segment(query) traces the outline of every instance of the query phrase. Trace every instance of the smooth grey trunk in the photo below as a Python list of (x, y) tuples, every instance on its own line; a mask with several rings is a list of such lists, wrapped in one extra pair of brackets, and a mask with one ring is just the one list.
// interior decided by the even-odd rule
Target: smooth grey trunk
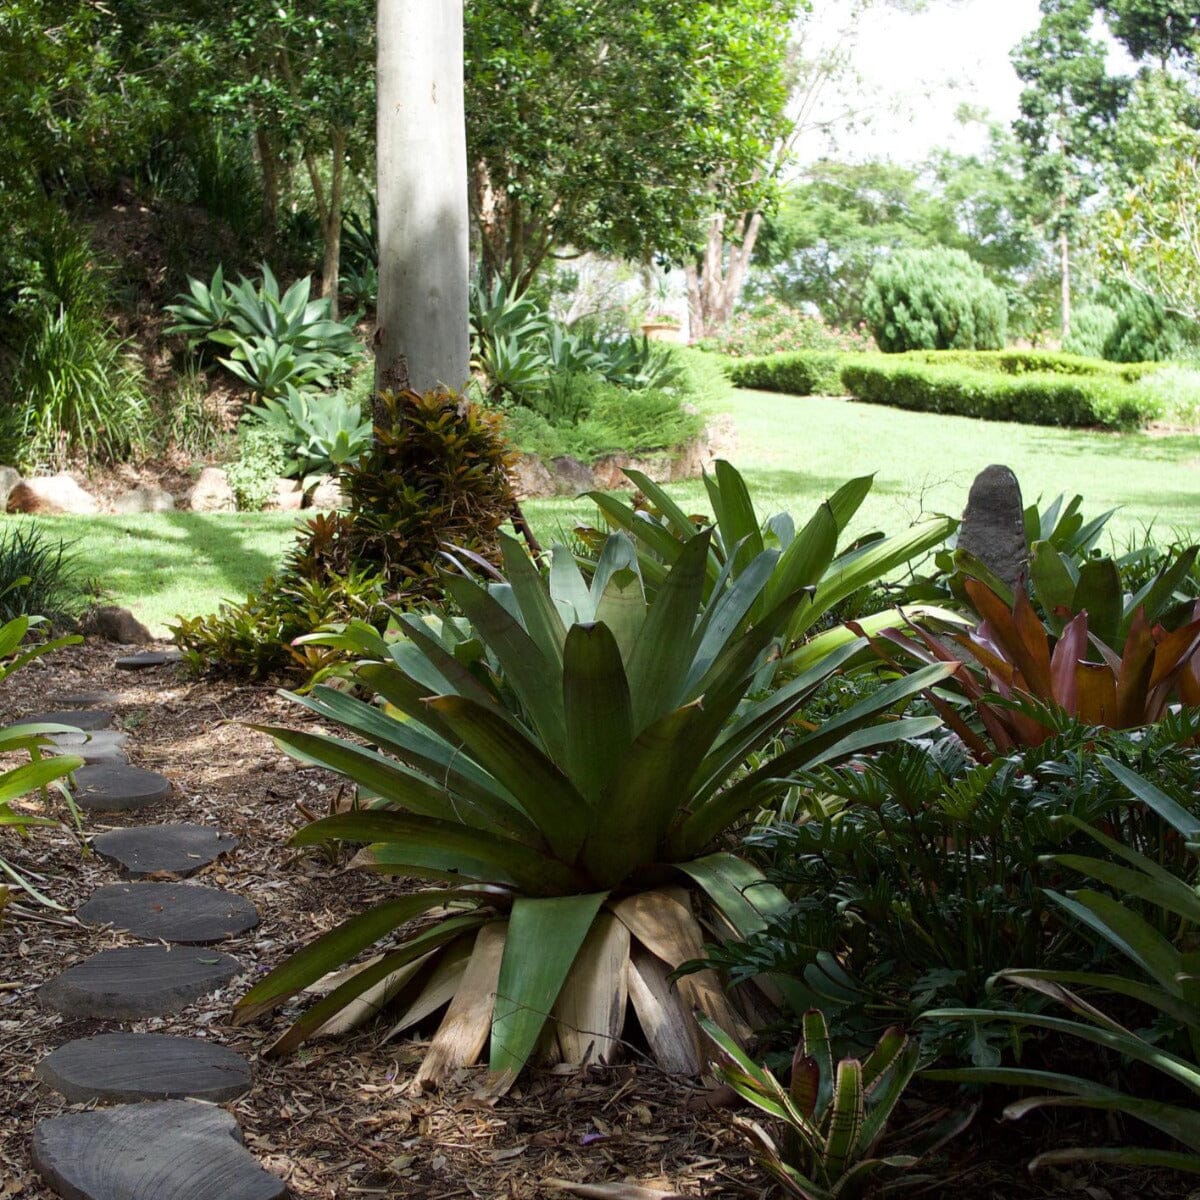
[(463, 0), (377, 0), (377, 183), (380, 254), (376, 342), (376, 390), (462, 388), (469, 378), (469, 275), (468, 192), (463, 85)]

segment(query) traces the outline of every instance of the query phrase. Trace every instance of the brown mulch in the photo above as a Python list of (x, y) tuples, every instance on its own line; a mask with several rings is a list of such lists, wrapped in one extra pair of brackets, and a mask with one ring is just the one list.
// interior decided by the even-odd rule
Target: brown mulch
[[(210, 1037), (252, 1060), (257, 1078), (249, 1095), (231, 1104), (250, 1150), (302, 1200), (349, 1200), (353, 1197), (474, 1198), (525, 1200), (560, 1195), (547, 1181), (631, 1181), (686, 1197), (759, 1197), (771, 1194), (726, 1113), (703, 1104), (704, 1091), (641, 1060), (579, 1074), (531, 1071), (518, 1089), (496, 1102), (476, 1099), (483, 1072), (472, 1070), (436, 1094), (413, 1095), (408, 1086), (422, 1049), (409, 1041), (379, 1044), (379, 1030), (370, 1026), (345, 1039), (313, 1042), (283, 1062), (260, 1056), (282, 1025), (233, 1028), (230, 1007), (250, 981), (294, 949), (395, 885), (286, 848), (287, 835), (307, 817), (328, 812), (340, 797), (337, 778), (284, 757), (250, 723), (302, 724), (309, 715), (266, 687), (184, 680), (167, 668), (132, 674), (112, 669), (119, 649), (91, 642), (29, 665), (0, 694), (0, 721), (11, 720), (51, 704), (55, 694), (100, 688), (117, 694), (118, 725), (128, 731), (131, 762), (172, 779), (178, 795), (168, 809), (139, 815), (91, 815), (86, 833), (156, 820), (201, 821), (238, 836), (239, 849), (195, 878), (249, 896), (263, 915), (259, 929), (220, 946), (244, 963), (246, 972), (227, 989), (172, 1017), (129, 1023), (128, 1029)], [(27, 1148), (34, 1123), (72, 1108), (33, 1077), (35, 1063), (63, 1042), (103, 1031), (103, 1023), (65, 1019), (37, 1005), (38, 985), (99, 949), (129, 941), (120, 934), (81, 927), (72, 917), (23, 907), (0, 925), (0, 1199), (52, 1200), (33, 1170)], [(1177, 1177), (1063, 1172), (1032, 1182), (1021, 1164), (1038, 1147), (1020, 1144), (1021, 1134), (990, 1121), (962, 1140), (937, 1187), (919, 1194), (938, 1197), (1075, 1197), (1086, 1200), (1182, 1197)], [(65, 832), (44, 829), (24, 843), (5, 835), (5, 856), (69, 911), (117, 874)]]

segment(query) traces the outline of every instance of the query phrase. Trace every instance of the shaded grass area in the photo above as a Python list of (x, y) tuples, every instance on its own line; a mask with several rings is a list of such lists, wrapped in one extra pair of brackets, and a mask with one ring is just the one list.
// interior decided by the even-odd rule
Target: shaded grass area
[(166, 635), (165, 625), (180, 613), (191, 615), (213, 610), (222, 599), (242, 597), (276, 569), (291, 540), (297, 517), (292, 513), (241, 514), (180, 512), (126, 516), (109, 515), (86, 517), (6, 517), (4, 521), (41, 527), (48, 535), (68, 541), (81, 574), (103, 602), (129, 607), (155, 634)]
[[(912, 413), (838, 399), (738, 391), (708, 405), (713, 412), (731, 412), (738, 432), (738, 447), (729, 457), (746, 475), (760, 516), (787, 509), (803, 516), (849, 477), (876, 472), (875, 485), (855, 522), (855, 533), (871, 528), (898, 529), (923, 512), (961, 513), (972, 478), (988, 463), (1004, 462), (1016, 471), (1027, 499), (1082, 493), (1087, 515), (1122, 505), (1108, 529), (1118, 549), (1149, 524), (1163, 542), (1176, 530), (1200, 530), (1200, 437), (1102, 433), (978, 421), (967, 418)], [(212, 611), (223, 598), (241, 598), (277, 567), (293, 536), (295, 514), (204, 514), (176, 512), (136, 516), (5, 518), (39, 525), (73, 543), (83, 575), (99, 581), (105, 601), (128, 606), (158, 634), (177, 613), (192, 615)], [(543, 542), (559, 540), (579, 521), (594, 521), (595, 511), (588, 501), (561, 499), (528, 501), (525, 511)], [(672, 485), (672, 492), (689, 512), (710, 511), (701, 480)]]

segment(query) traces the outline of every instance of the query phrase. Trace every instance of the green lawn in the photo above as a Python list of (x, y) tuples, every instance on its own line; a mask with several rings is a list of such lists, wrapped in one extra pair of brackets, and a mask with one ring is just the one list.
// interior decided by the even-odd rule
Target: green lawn
[[(1087, 514), (1122, 505), (1110, 527), (1119, 543), (1153, 521), (1164, 536), (1174, 529), (1200, 528), (1200, 436), (1170, 437), (1090, 433), (913, 413), (830, 398), (796, 398), (767, 393), (735, 392), (713, 409), (732, 413), (738, 432), (738, 449), (731, 457), (748, 478), (760, 516), (786, 509), (804, 514), (849, 477), (875, 471), (876, 483), (856, 526), (896, 529), (923, 510), (960, 514), (973, 476), (990, 462), (1005, 462), (1017, 472), (1027, 498), (1082, 493)], [(36, 518), (50, 532), (74, 542), (84, 574), (99, 580), (111, 602), (127, 605), (157, 632), (176, 614), (210, 611), (221, 598), (240, 596), (276, 567), (289, 540), (295, 517), (287, 514), (197, 514), (183, 512), (133, 517)], [(531, 501), (525, 507), (539, 536), (546, 540), (595, 512), (586, 502), (563, 499)], [(706, 511), (700, 480), (672, 486), (688, 510)]]

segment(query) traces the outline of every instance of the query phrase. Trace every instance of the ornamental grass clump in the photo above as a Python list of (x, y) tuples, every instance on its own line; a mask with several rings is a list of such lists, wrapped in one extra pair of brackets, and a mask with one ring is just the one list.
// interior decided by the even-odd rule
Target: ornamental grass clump
[[(305, 947), (252, 988), (236, 1008), (240, 1022), (263, 1016), (305, 988), (325, 993), (272, 1047), (278, 1053), (394, 1004), (393, 1033), (410, 1028), (450, 1002), (418, 1073), (417, 1083), (435, 1082), (487, 1052), (495, 1088), (506, 1088), (530, 1059), (609, 1060), (616, 1054), (629, 1004), (655, 1057), (670, 1070), (695, 1072), (703, 1061), (694, 1009), (737, 1037), (745, 1030), (713, 973), (702, 971), (670, 983), (671, 973), (703, 952), (699, 914), (744, 937), (787, 902), (752, 866), (723, 847), (723, 834), (768, 800), (793, 772), (935, 728), (936, 717), (877, 720), (950, 671), (944, 664), (894, 682), (816, 728), (796, 720), (807, 698), (863, 644), (845, 644), (775, 691), (769, 691), (780, 637), (808, 592), (802, 587), (772, 596), (764, 613), (750, 619), (773, 579), (780, 552), (770, 548), (705, 592), (712, 533), (693, 535), (655, 590), (646, 588), (634, 544), (622, 533), (612, 535), (587, 579), (568, 550), (556, 546), (548, 573), (541, 574), (514, 539), (501, 536), (504, 583), (448, 574), (443, 587), (462, 616), (401, 616), (402, 639), (390, 643), (362, 622), (314, 640), (358, 653), (353, 679), (377, 704), (322, 686), (296, 701), (350, 735), (336, 737), (279, 727), (266, 730), (293, 757), (331, 769), (358, 785), (359, 808), (307, 825), (291, 844), (357, 843), (354, 865), (386, 875), (434, 880), (432, 889), (388, 898)], [(319, 982), (381, 941), (377, 956)]]

